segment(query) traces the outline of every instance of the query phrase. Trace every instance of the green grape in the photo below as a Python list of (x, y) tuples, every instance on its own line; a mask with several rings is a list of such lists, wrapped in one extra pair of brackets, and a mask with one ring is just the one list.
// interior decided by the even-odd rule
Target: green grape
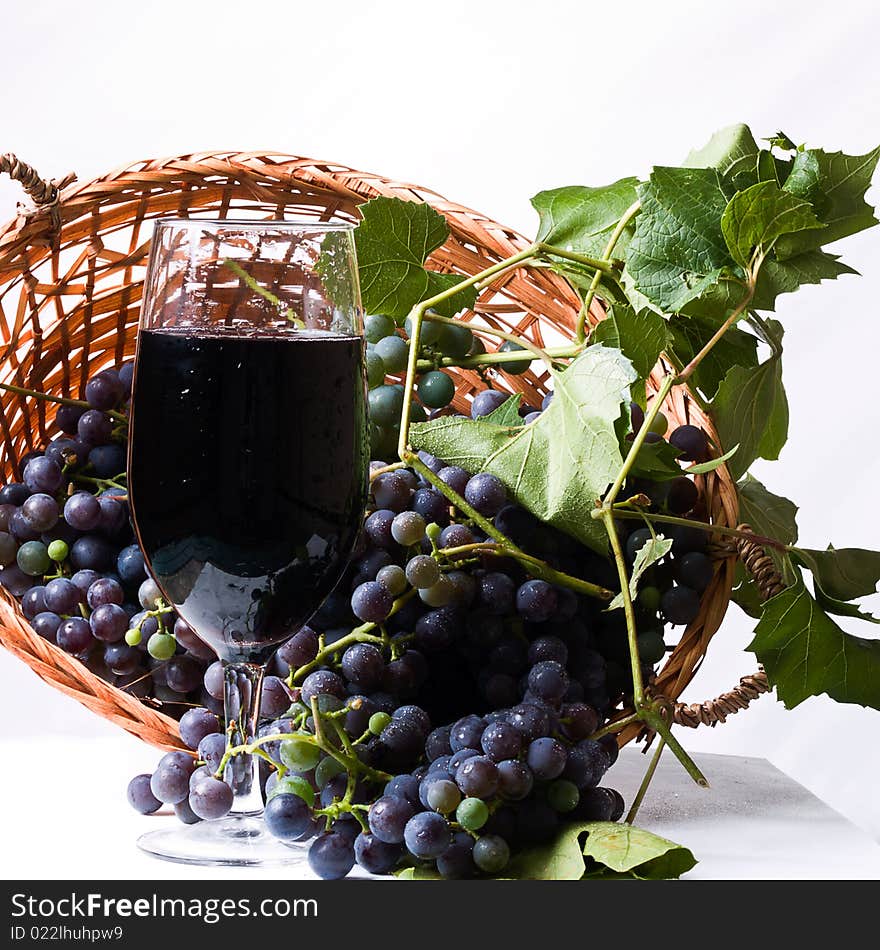
[(467, 831), (475, 831), (484, 826), (489, 817), (489, 810), (484, 801), (478, 798), (467, 797), (463, 799), (456, 809), (456, 821)]
[(371, 390), (383, 384), (386, 373), (384, 361), (374, 351), (366, 353), (366, 366), (368, 385)]
[(171, 658), (175, 654), (177, 645), (174, 637), (170, 635), (159, 632), (152, 634), (148, 642), (147, 649), (149, 655), (158, 660), (166, 660)]
[(51, 561), (46, 545), (38, 541), (26, 541), (19, 549), (17, 555), (17, 562), (18, 566), (24, 574), (34, 577), (41, 576), (46, 573), (49, 568)]
[(640, 659), (645, 663), (653, 665), (659, 662), (665, 655), (665, 644), (661, 632), (654, 630), (648, 630), (638, 635), (637, 642)]
[(269, 797), (273, 797), (279, 794), (294, 794), (303, 799), (310, 808), (314, 806), (315, 798), (315, 791), (308, 781), (300, 775), (286, 775), (279, 779), (273, 788)]
[(450, 376), (440, 371), (431, 371), (423, 375), (418, 384), (418, 395), (424, 405), (431, 408), (443, 408), (451, 402), (455, 393), (455, 384)]
[(365, 319), (365, 337), (368, 342), (374, 344), (378, 343), (381, 339), (394, 334), (396, 329), (394, 321), (390, 317), (383, 315), (368, 315)]
[(426, 526), (426, 534), (429, 539), (434, 542), (438, 541), (442, 532), (442, 528), (436, 522), (432, 522)]
[(322, 754), (319, 748), (306, 740), (298, 739), (286, 739), (280, 743), (280, 757), (284, 765), (292, 771), (302, 773), (313, 769), (318, 763)]
[(397, 335), (385, 337), (376, 344), (374, 353), (381, 358), (388, 373), (399, 373), (404, 371), (407, 366), (409, 348), (407, 342)]
[[(526, 372), (530, 365), (528, 360), (519, 360), (515, 361), (507, 362), (497, 364), (498, 368), (504, 371), (510, 375), (520, 375)], [(524, 350), (525, 348), (511, 341), (505, 341), (499, 348), (498, 352), (511, 352)]]
[(662, 436), (667, 432), (668, 426), (668, 419), (662, 411), (657, 414), (649, 427), (649, 431), (658, 435)]
[(399, 433), (399, 426), (394, 426), (387, 428), (370, 425), (370, 442), (371, 454), (374, 459), (383, 459), (396, 458)]
[(474, 335), (466, 325), (462, 324), (442, 324), (437, 346), (444, 355), (458, 360), (468, 355), (474, 343)]
[(368, 397), (370, 419), (375, 425), (387, 428), (399, 422), (403, 403), (403, 392), (394, 386), (383, 385), (371, 390)]
[(336, 759), (330, 756), (326, 756), (318, 764), (315, 769), (315, 782), (319, 789), (323, 789), (329, 781), (337, 775), (345, 771), (344, 766)]
[[(421, 345), (429, 346), (437, 343), (440, 336), (443, 324), (433, 322), (424, 318), (421, 325), (420, 338)], [(412, 338), (411, 321), (407, 318), (404, 325), (408, 337)]]
[(551, 783), (547, 789), (547, 801), (555, 811), (562, 813), (570, 812), (577, 806), (580, 797), (578, 787), (570, 781), (564, 779), (560, 779)]
[(127, 645), (134, 647), (140, 644), (142, 640), (142, 633), (140, 628), (130, 628), (126, 633), (124, 638)]
[(48, 553), (51, 560), (57, 563), (62, 563), (68, 557), (69, 549), (67, 543), (59, 539), (51, 542), (48, 546)]
[(467, 354), (469, 357), (474, 356), (478, 356), (486, 353), (486, 349), (484, 341), (480, 337), (474, 336), (472, 344)]
[(369, 731), (374, 735), (378, 736), (391, 721), (391, 716), (384, 712), (375, 712), (370, 718), (368, 724)]
[(653, 586), (646, 586), (641, 589), (638, 594), (638, 605), (649, 612), (654, 612), (659, 609), (661, 601), (661, 594), (658, 588)]

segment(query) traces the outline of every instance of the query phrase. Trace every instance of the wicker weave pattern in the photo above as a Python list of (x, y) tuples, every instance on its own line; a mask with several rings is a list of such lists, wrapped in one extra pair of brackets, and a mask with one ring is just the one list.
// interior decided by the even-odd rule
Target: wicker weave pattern
[[(469, 276), (525, 248), (529, 242), (514, 231), (423, 188), (327, 162), (263, 152), (212, 152), (138, 162), (90, 182), (66, 187), (54, 209), (21, 215), (0, 230), (0, 381), (64, 396), (82, 397), (88, 375), (132, 356), (152, 219), (162, 216), (357, 219), (357, 205), (379, 195), (429, 202), (448, 220), (451, 233), (447, 243), (431, 256), (432, 268)], [(34, 635), (15, 604), (3, 597), (0, 601), (0, 641), (49, 682), (150, 743), (167, 747), (179, 743), (175, 722), (97, 679), (81, 663)], [(502, 276), (481, 292), (474, 312), (463, 315), (477, 330), (481, 324), (521, 333), (543, 347), (570, 336), (578, 308), (577, 296), (563, 279), (544, 269), (518, 269)], [(734, 570), (732, 557), (724, 556), (705, 596), (699, 618), (687, 628), (653, 687), (669, 698), (677, 697), (691, 678), (726, 611)], [(0, 402), (0, 467), (3, 477), (18, 476), (18, 459), (29, 449), (47, 440), (54, 409), (25, 397), (4, 393)], [(700, 479), (709, 513), (720, 524), (737, 524), (736, 492), (724, 466)], [(546, 373), (530, 371), (518, 378), (495, 374), (496, 384), (524, 393), (524, 402), (538, 406), (545, 391)], [(673, 423), (695, 422), (714, 436), (713, 427), (686, 393), (677, 389), (664, 409)], [(456, 406), (463, 407), (474, 390), (484, 385), (476, 372), (457, 372)], [(605, 315), (597, 302), (588, 317), (592, 326)], [(665, 370), (660, 366), (648, 385), (656, 392)]]

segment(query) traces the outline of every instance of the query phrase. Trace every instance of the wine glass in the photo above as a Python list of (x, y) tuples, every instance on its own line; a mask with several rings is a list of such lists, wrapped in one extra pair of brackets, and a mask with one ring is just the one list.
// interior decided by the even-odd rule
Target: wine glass
[[(368, 458), (362, 318), (352, 224), (297, 221), (221, 221), (164, 219), (157, 221), (145, 285), (136, 356), (129, 451), (129, 492), (136, 532), (152, 574), (171, 606), (224, 663), (226, 735), (233, 746), (248, 742), (256, 733), (265, 663), (312, 616), (341, 577), (356, 542), (366, 501)], [(243, 865), (287, 863), (296, 854), (267, 835), (258, 817), (263, 806), (254, 755), (232, 757), (225, 777), (234, 790), (233, 810), (227, 818), (142, 835), (138, 846), (156, 856), (184, 863)]]

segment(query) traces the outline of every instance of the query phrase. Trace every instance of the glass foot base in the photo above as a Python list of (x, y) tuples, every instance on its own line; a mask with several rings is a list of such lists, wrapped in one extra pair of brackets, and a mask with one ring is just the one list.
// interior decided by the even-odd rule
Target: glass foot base
[(204, 821), (188, 826), (180, 824), (143, 834), (137, 841), (138, 848), (151, 856), (176, 863), (212, 866), (267, 867), (304, 863), (308, 844), (293, 842), (285, 844), (269, 834), (261, 820), (245, 816), (237, 816), (213, 821)]

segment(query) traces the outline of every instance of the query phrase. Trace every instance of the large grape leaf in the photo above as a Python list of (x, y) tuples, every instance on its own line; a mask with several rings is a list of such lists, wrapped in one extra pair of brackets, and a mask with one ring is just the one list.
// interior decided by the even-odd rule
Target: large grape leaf
[(669, 343), (669, 333), (667, 323), (659, 314), (650, 310), (644, 310), (638, 314), (627, 304), (615, 304), (610, 306), (608, 316), (595, 327), (590, 336), (590, 342), (620, 349), (632, 363), (641, 380), (646, 379), (654, 368), (660, 355)]
[(599, 865), (598, 873), (588, 869), (588, 877), (607, 876), (608, 872), (638, 879), (651, 880), (678, 878), (698, 863), (689, 849), (652, 833), (625, 823), (593, 822), (588, 827), (588, 834), (583, 850), (585, 857)]
[[(803, 284), (817, 284), (826, 279), (834, 279), (845, 274), (857, 274), (854, 269), (840, 262), (836, 256), (819, 250), (813, 250), (783, 261), (776, 260), (773, 256), (766, 258), (759, 273), (752, 305), (754, 309), (773, 311), (777, 297), (781, 294), (794, 292)], [(699, 296), (688, 303), (683, 309), (684, 314), (700, 318), (718, 325), (730, 311), (740, 303), (746, 293), (742, 281), (725, 278), (710, 287)]]
[(759, 248), (768, 251), (774, 242), (783, 235), (824, 227), (817, 219), (809, 202), (779, 187), (774, 180), (760, 182), (734, 195), (725, 209), (721, 221), (722, 232), (732, 257), (744, 268), (748, 268), (754, 251)]
[(736, 269), (722, 234), (721, 219), (728, 202), (716, 169), (655, 167), (648, 181), (637, 189), (643, 207), (636, 220), (636, 229), (627, 254), (627, 272), (637, 290), (662, 312), (674, 313), (715, 285), (724, 275), (733, 275)]
[[(362, 219), (355, 233), (362, 301), (367, 312), (384, 314), (398, 319), (408, 315), (412, 307), (431, 296), (450, 288), (463, 279), (458, 275), (437, 273), (426, 270), (423, 265), (429, 254), (444, 243), (449, 233), (445, 219), (428, 204), (381, 197), (360, 205)], [(476, 290), (469, 287), (434, 308), (442, 315), (453, 317), (461, 309), (472, 307), (476, 299)]]
[(777, 459), (787, 439), (789, 415), (787, 401), (782, 383), (782, 369), (780, 357), (775, 356), (756, 367), (733, 366), (726, 374), (711, 405), (711, 409), (721, 444), (725, 450), (739, 444), (739, 450), (727, 464), (732, 476), (739, 479), (757, 458)]
[[(535, 240), (592, 257), (599, 257), (603, 254), (611, 233), (624, 213), (636, 200), (637, 178), (624, 178), (610, 185), (601, 187), (569, 186), (540, 192), (530, 200), (539, 215), (539, 228)], [(618, 241), (616, 255), (623, 253), (629, 236), (624, 233)]]
[(809, 697), (825, 693), (834, 700), (880, 709), (880, 640), (862, 638), (845, 633), (821, 608), (799, 577), (797, 582), (766, 602), (753, 639), (748, 648), (764, 666), (768, 679), (787, 708), (793, 708)]
[[(691, 378), (694, 385), (710, 399), (714, 396), (723, 378), (732, 366), (751, 368), (757, 366), (757, 339), (752, 335), (736, 327), (731, 327), (709, 352), (698, 365)], [(708, 343), (717, 328), (708, 321), (697, 317), (677, 315), (667, 323), (671, 339), (670, 347), (675, 358), (684, 366)]]
[[(801, 232), (780, 238), (775, 248), (778, 258), (784, 260), (817, 248), (870, 227), (877, 223), (873, 208), (865, 201), (864, 197), (880, 157), (880, 146), (863, 155), (851, 156), (840, 152), (828, 153), (821, 149), (804, 150), (815, 159), (817, 168), (807, 175), (806, 183), (810, 185), (810, 199), (814, 205), (818, 219), (826, 226), (822, 230)], [(789, 190), (803, 191), (805, 184), (799, 175)], [(808, 159), (802, 159), (799, 168), (808, 169)]]
[(500, 876), (508, 879), (545, 880), (577, 880), (583, 878), (671, 879), (680, 877), (698, 863), (689, 849), (645, 830), (625, 823), (603, 822), (571, 822), (563, 825), (552, 841), (528, 848), (515, 855)]
[(829, 596), (843, 600), (848, 600), (874, 594), (880, 578), (880, 552), (855, 548), (845, 548), (837, 549), (830, 545), (826, 550), (816, 550), (798, 547), (795, 552), (799, 559), (812, 573), (815, 580)]
[(835, 615), (852, 617), (879, 624), (880, 620), (851, 600), (874, 594), (880, 578), (880, 552), (852, 548), (836, 549), (830, 545), (825, 551), (794, 547), (790, 557), (801, 567), (810, 571), (813, 578), (814, 594), (819, 605), (827, 612)]
[(554, 399), (537, 420), (522, 427), (506, 427), (458, 416), (446, 416), (410, 427), (412, 445), (471, 472), (488, 471), (501, 478), (513, 498), (538, 517), (605, 554), (608, 542), (603, 527), (590, 514), (621, 468), (622, 458), (615, 425), (637, 375), (629, 360), (618, 350), (597, 345), (589, 347), (562, 372), (554, 375)]
[(684, 165), (691, 168), (716, 168), (721, 176), (729, 180), (735, 190), (746, 188), (758, 181), (758, 171), (759, 149), (750, 129), (745, 124), (736, 124), (717, 131), (703, 148), (691, 151), (685, 160)]
[[(778, 541), (783, 544), (793, 544), (799, 535), (796, 520), (798, 506), (788, 499), (770, 492), (759, 480), (748, 474), (737, 483), (739, 501), (739, 522), (750, 525), (755, 533)], [(788, 557), (781, 552), (771, 548), (767, 550), (779, 572), (785, 574), (789, 570)]]
[(820, 168), (818, 159), (814, 151), (804, 150), (796, 153), (792, 161), (790, 170), (783, 185), (784, 190), (812, 202), (817, 197), (820, 183)]

